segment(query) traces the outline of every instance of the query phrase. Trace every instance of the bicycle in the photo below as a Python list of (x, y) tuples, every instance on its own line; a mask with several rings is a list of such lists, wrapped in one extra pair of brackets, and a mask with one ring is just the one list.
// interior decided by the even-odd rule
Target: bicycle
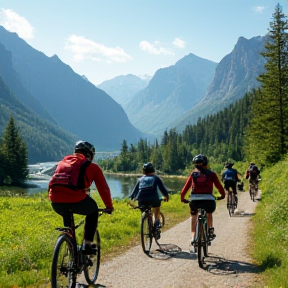
[[(84, 220), (80, 221), (77, 225), (75, 225), (73, 213), (70, 213), (71, 221), (71, 227), (58, 227), (54, 229), (61, 232), (55, 244), (52, 261), (51, 272), (51, 288), (76, 288), (76, 283), (77, 275), (83, 272), (86, 280), (89, 285), (95, 283), (98, 276), (100, 265), (100, 236), (97, 228), (93, 241), (96, 245), (96, 255), (82, 255), (83, 246), (77, 243), (76, 232), (77, 228), (84, 224)], [(100, 217), (104, 213), (110, 213), (105, 209), (98, 209)]]
[(227, 207), (229, 214), (230, 218), (233, 215), (237, 207), (237, 205), (236, 201), (235, 196), (231, 187), (230, 186), (227, 192)]
[(257, 184), (254, 180), (253, 182), (250, 182), (249, 185), (249, 191), (250, 197), (253, 202), (255, 202), (255, 199), (258, 192), (258, 182)]
[[(138, 209), (142, 212), (141, 219), (141, 232), (140, 230), (141, 238), (141, 243), (142, 249), (145, 254), (149, 255), (152, 244), (153, 238), (155, 239), (156, 244), (160, 247), (158, 240), (160, 239), (160, 235), (161, 231), (153, 224), (154, 222), (152, 210), (152, 206), (135, 206), (137, 207), (133, 207), (133, 209)], [(163, 228), (165, 224), (165, 219), (164, 215), (161, 211), (160, 214), (159, 220), (160, 224), (160, 227)]]

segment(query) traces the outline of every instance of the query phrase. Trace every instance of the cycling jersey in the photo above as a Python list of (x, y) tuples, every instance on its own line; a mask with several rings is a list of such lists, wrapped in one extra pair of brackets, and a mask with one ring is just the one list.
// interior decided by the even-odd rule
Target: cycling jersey
[(213, 183), (223, 197), (225, 197), (225, 193), (224, 189), (219, 180), (215, 172), (205, 169), (205, 173), (200, 172), (197, 168), (188, 178), (184, 186), (181, 191), (181, 199), (184, 199), (187, 192), (191, 189), (191, 194), (212, 194), (213, 190)]

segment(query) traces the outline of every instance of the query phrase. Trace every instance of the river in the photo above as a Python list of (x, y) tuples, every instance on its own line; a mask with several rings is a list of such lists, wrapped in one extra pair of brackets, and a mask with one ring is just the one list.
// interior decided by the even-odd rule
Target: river
[[(104, 173), (107, 183), (110, 188), (112, 197), (115, 198), (124, 198), (128, 197), (131, 192), (137, 181), (137, 176), (141, 175), (131, 175), (127, 176), (115, 174), (108, 174)], [(51, 176), (43, 174), (30, 174), (29, 180), (27, 180), (27, 184), (34, 187), (24, 188), (15, 188), (2, 186), (0, 190), (6, 190), (13, 191), (14, 194), (18, 193), (31, 195), (37, 193), (43, 193), (47, 191), (48, 184)], [(185, 183), (186, 179), (187, 178), (165, 176), (161, 176), (165, 186), (171, 191), (180, 191)], [(30, 165), (29, 168), (30, 172), (36, 173), (40, 171), (42, 172), (54, 165), (57, 162), (50, 162), (48, 163), (42, 163), (35, 165)], [(94, 183), (91, 188), (92, 190), (96, 189)]]

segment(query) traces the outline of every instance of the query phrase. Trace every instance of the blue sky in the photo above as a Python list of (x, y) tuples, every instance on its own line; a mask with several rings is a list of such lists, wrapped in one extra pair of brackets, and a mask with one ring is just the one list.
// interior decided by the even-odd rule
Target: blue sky
[(86, 77), (96, 85), (120, 75), (132, 74), (141, 76), (146, 74), (152, 76), (160, 68), (171, 66), (186, 55), (192, 53), (200, 57), (217, 62), (231, 52), (239, 37), (243, 36), (248, 39), (257, 36), (266, 34), (277, 2), (282, 6), (284, 14), (288, 17), (288, 0), (168, 0), (33, 0), (0, 0), (0, 24), (10, 31), (15, 32), (30, 45), (50, 57), (56, 54), (65, 63), (72, 67), (75, 72)]

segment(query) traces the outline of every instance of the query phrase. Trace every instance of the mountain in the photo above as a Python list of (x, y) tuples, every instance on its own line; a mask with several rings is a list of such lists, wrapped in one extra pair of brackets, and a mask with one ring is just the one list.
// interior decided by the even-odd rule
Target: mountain
[(127, 103), (123, 106), (132, 124), (139, 129), (148, 133), (152, 133), (156, 134), (167, 129), (168, 126), (191, 108), (204, 96), (207, 89), (213, 78), (217, 63), (201, 58), (193, 54), (189, 54), (178, 61), (175, 65), (157, 70), (147, 87), (139, 92)]
[(37, 114), (42, 118), (54, 123), (56, 123), (46, 109), (44, 109), (40, 102), (33, 97), (22, 84), (20, 77), (17, 73), (13, 68), (12, 61), (12, 56), (11, 52), (6, 50), (3, 44), (0, 43), (0, 74), (4, 82), (7, 84), (14, 94), (16, 94), (19, 100), (23, 102), (27, 107), (29, 107)]
[(149, 83), (152, 77), (148, 76), (142, 78), (131, 74), (127, 74), (129, 75), (121, 75), (114, 78), (110, 80), (105, 81), (97, 86), (98, 88), (103, 90), (104, 91), (109, 95), (117, 102), (122, 105), (123, 104), (130, 100), (135, 94), (146, 87)]
[(66, 132), (56, 125), (46, 120), (41, 119), (34, 111), (23, 104), (12, 92), (0, 75), (0, 137), (1, 137), (8, 122), (10, 117), (13, 116), (21, 136), (26, 142), (28, 150), (28, 162), (33, 163), (51, 161), (58, 161), (62, 156), (71, 152), (77, 138), (73, 135)]
[(86, 140), (92, 142), (98, 151), (104, 151), (119, 150), (124, 139), (129, 143), (134, 143), (141, 137), (146, 137), (146, 135), (135, 128), (129, 121), (127, 116), (122, 107), (107, 94), (85, 79), (81, 76), (77, 74), (67, 65), (60, 60), (57, 55), (49, 57), (29, 45), (15, 33), (10, 33), (0, 25), (0, 42), (4, 45), (6, 50), (11, 51), (13, 67), (20, 77), (23, 85), (32, 96), (40, 102), (62, 129), (76, 135), (80, 139)]
[(266, 37), (257, 36), (249, 39), (242, 37), (239, 38), (232, 52), (223, 58), (218, 65), (215, 72), (215, 75), (204, 97), (196, 105), (180, 118), (169, 126), (169, 128), (175, 128), (179, 131), (183, 131), (188, 124), (195, 124), (200, 117), (203, 118), (209, 114), (213, 114), (223, 109), (244, 96), (246, 92), (248, 92), (255, 88), (259, 87), (260, 83), (256, 80), (258, 75), (264, 73), (265, 58), (259, 54), (264, 50), (264, 45), (266, 41)]

